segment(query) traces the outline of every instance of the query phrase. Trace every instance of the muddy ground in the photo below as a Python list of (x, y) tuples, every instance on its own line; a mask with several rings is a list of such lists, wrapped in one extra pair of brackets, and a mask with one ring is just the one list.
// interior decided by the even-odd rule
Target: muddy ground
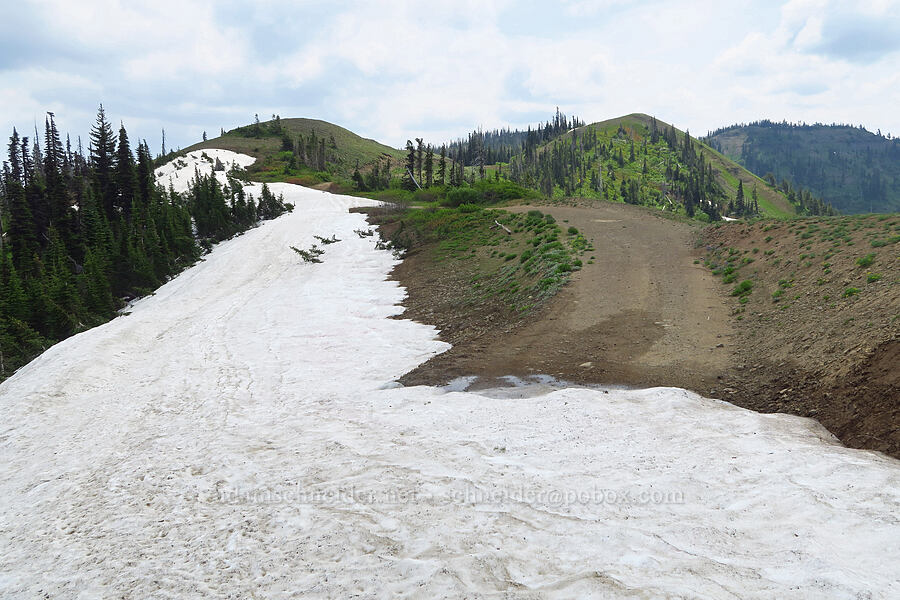
[[(548, 375), (573, 383), (643, 387), (678, 386), (762, 412), (783, 412), (816, 418), (848, 446), (878, 450), (900, 458), (900, 415), (897, 410), (900, 369), (900, 346), (889, 326), (833, 331), (851, 351), (837, 355), (832, 351), (795, 360), (781, 352), (787, 338), (820, 337), (821, 314), (813, 310), (793, 310), (789, 327), (775, 319), (737, 319), (731, 286), (725, 286), (703, 264), (709, 248), (697, 242), (701, 236), (698, 226), (662, 216), (658, 212), (630, 205), (600, 203), (593, 205), (539, 207), (563, 224), (575, 226), (595, 245), (567, 286), (541, 307), (524, 317), (488, 300), (472, 301), (469, 283), (475, 266), (465, 263), (433, 260), (429, 245), (412, 249), (392, 275), (409, 291), (404, 317), (436, 326), (452, 348), (402, 377), (403, 385), (444, 385), (459, 377), (478, 376), (476, 387), (502, 386), (504, 376)], [(507, 210), (523, 211), (534, 207), (512, 207)]]

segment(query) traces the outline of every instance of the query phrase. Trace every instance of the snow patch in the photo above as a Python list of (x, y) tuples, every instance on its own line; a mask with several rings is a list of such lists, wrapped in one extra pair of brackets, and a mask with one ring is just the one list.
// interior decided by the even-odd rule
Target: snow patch
[[(226, 174), (232, 167), (245, 168), (254, 163), (256, 159), (250, 156), (220, 149), (205, 149), (188, 152), (184, 157), (177, 158), (156, 169), (154, 173), (158, 183), (168, 189), (170, 185), (177, 192), (182, 193), (188, 190), (191, 182), (197, 172), (201, 175), (214, 174), (220, 184), (227, 184)], [(224, 167), (225, 171), (214, 171), (217, 158)]]

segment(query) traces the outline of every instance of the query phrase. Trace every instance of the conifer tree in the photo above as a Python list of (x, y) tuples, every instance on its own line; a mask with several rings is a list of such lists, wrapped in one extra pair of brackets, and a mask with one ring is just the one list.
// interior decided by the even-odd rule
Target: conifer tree
[(438, 165), (438, 172), (437, 177), (440, 185), (444, 186), (446, 182), (446, 145), (442, 144), (441, 148), (440, 157)]
[(415, 138), (416, 144), (416, 153), (415, 162), (416, 168), (414, 172), (418, 173), (417, 174), (417, 180), (421, 186), (423, 179), (423, 153), (424, 149), (423, 138)]
[(155, 187), (152, 159), (146, 140), (139, 142), (137, 154), (137, 167), (136, 171), (137, 181), (137, 199), (146, 206), (150, 206), (151, 192)]
[(433, 186), (434, 151), (431, 145), (429, 144), (426, 149), (424, 171), (425, 169), (425, 187), (429, 188)]
[(85, 307), (91, 312), (102, 317), (109, 317), (113, 315), (114, 305), (106, 270), (105, 261), (101, 259), (89, 248), (85, 254), (84, 265), (84, 282), (82, 296)]
[(115, 197), (114, 204), (117, 210), (122, 213), (127, 221), (131, 216), (132, 206), (136, 198), (137, 180), (134, 158), (131, 152), (127, 132), (121, 124), (118, 139), (118, 145), (115, 153), (116, 157), (114, 169)]
[(407, 140), (406, 149), (407, 154), (405, 164), (406, 171), (403, 176), (403, 187), (408, 190), (414, 190), (417, 188), (413, 175), (416, 169), (416, 150), (411, 140)]
[(94, 178), (99, 194), (100, 204), (104, 211), (107, 218), (112, 219), (115, 214), (117, 195), (114, 178), (115, 141), (111, 126), (106, 118), (102, 103), (98, 110), (96, 121), (90, 132), (91, 144), (91, 164), (93, 168)]
[(13, 257), (17, 268), (21, 271), (28, 272), (32, 264), (31, 259), (38, 247), (31, 210), (27, 201), (23, 183), (24, 177), (20, 154), (20, 140), (18, 134), (14, 128), (9, 144), (9, 168), (5, 174), (5, 193), (9, 210), (9, 234)]
[(44, 173), (47, 202), (49, 213), (49, 223), (56, 228), (65, 242), (70, 243), (74, 234), (71, 216), (71, 210), (63, 170), (63, 164), (65, 153), (54, 120), (54, 113), (49, 113), (45, 123), (45, 138)]

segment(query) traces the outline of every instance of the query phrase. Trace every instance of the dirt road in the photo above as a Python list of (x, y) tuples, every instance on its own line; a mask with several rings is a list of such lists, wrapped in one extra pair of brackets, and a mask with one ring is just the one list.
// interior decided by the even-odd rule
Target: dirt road
[[(501, 321), (466, 333), (466, 328), (452, 328), (446, 337), (455, 347), (403, 377), (403, 384), (442, 384), (459, 376), (479, 376), (478, 386), (496, 385), (496, 377), (548, 374), (571, 382), (684, 387), (714, 396), (718, 377), (727, 369), (731, 356), (728, 311), (715, 287), (719, 285), (702, 265), (693, 263), (697, 255), (693, 247), (695, 228), (660, 216), (656, 213), (636, 206), (603, 203), (593, 207), (540, 207), (563, 225), (577, 227), (596, 248), (584, 256), (584, 268), (573, 275), (571, 282), (534, 317), (513, 325)], [(406, 264), (397, 274), (414, 299), (430, 293), (417, 282), (420, 267)], [(433, 322), (435, 314), (423, 314), (415, 301), (406, 317)], [(526, 211), (534, 207), (512, 207), (510, 211)]]

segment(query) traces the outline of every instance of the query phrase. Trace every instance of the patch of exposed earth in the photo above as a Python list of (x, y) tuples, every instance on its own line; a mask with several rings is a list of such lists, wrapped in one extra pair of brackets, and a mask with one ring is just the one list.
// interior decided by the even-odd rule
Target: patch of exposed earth
[[(730, 296), (732, 285), (725, 285), (702, 264), (708, 249), (697, 246), (698, 228), (644, 208), (620, 204), (600, 203), (594, 205), (539, 207), (564, 225), (577, 227), (593, 244), (594, 250), (583, 257), (584, 266), (559, 293), (526, 317), (512, 312), (500, 302), (482, 298), (473, 301), (469, 282), (476, 267), (469, 263), (433, 260), (431, 246), (414, 248), (392, 274), (409, 291), (404, 317), (436, 326), (452, 349), (431, 359), (400, 379), (404, 385), (445, 385), (456, 380), (469, 382), (469, 389), (492, 388), (541, 375), (576, 384), (682, 387), (761, 412), (784, 412), (816, 418), (847, 445), (900, 456), (898, 400), (898, 343), (890, 332), (889, 320), (883, 327), (821, 330), (821, 314), (812, 310), (795, 310), (788, 324), (778, 319), (736, 319), (736, 299)], [(837, 356), (826, 339), (801, 361), (784, 357), (785, 340), (839, 336), (842, 351)], [(890, 306), (893, 295), (877, 301)], [(533, 207), (510, 207), (511, 211), (526, 211)]]

